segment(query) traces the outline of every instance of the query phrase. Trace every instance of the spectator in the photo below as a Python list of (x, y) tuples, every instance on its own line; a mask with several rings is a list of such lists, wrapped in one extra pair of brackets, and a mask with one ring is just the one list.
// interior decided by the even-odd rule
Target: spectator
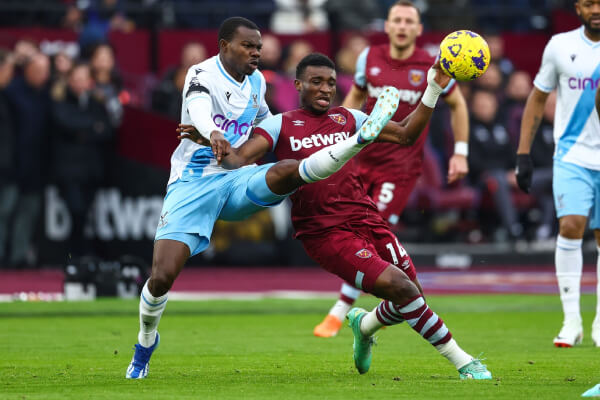
[(280, 34), (301, 34), (327, 30), (329, 26), (326, 12), (323, 7), (327, 0), (275, 0), (275, 10), (272, 15), (270, 27), (273, 32)]
[(498, 65), (492, 62), (488, 67), (485, 73), (477, 79), (474, 83), (476, 87), (481, 89), (499, 94), (502, 89), (504, 81), (502, 73)]
[(16, 77), (6, 90), (14, 111), (14, 120), (19, 133), (16, 137), (16, 176), (18, 187), (18, 204), (14, 217), (13, 227), (11, 235), (12, 242), (9, 263), (16, 267), (29, 266), (35, 264), (35, 252), (33, 244), (33, 238), (40, 211), (41, 201), (41, 194), (44, 184), (47, 149), (47, 134), (50, 106), (50, 101), (47, 85), (50, 74), (50, 60), (45, 54), (37, 53), (24, 64), (22, 77)]
[(498, 113), (499, 107), (495, 94), (479, 90), (472, 94), (471, 109), (472, 113), (470, 122), (471, 130), (469, 145), (469, 177), (471, 182), (482, 189), (486, 188), (492, 196), (495, 211), (500, 218), (502, 227), (495, 232), (497, 240), (503, 240), (507, 236), (514, 240), (522, 234), (523, 229), (518, 219), (518, 213), (512, 202), (511, 188), (514, 184), (514, 147)]
[(6, 263), (6, 254), (10, 219), (15, 210), (18, 194), (18, 189), (14, 178), (16, 174), (15, 167), (16, 148), (15, 145), (17, 134), (16, 127), (14, 124), (12, 112), (10, 104), (7, 98), (5, 89), (13, 79), (14, 63), (13, 55), (6, 49), (0, 48), (0, 267)]
[(539, 208), (541, 213), (535, 234), (536, 240), (546, 240), (556, 235), (556, 222), (554, 206), (552, 183), (552, 176), (554, 145), (554, 121), (556, 102), (556, 92), (554, 91), (549, 95), (544, 108), (543, 119), (537, 134), (534, 139), (531, 150), (532, 161), (535, 168), (532, 178), (532, 183), (531, 192), (536, 199)]
[(90, 59), (90, 64), (92, 76), (95, 82), (95, 95), (104, 102), (109, 113), (110, 120), (113, 127), (118, 127), (122, 119), (123, 111), (123, 107), (120, 98), (122, 87), (122, 79), (116, 67), (113, 48), (108, 44), (105, 43), (94, 46)]
[(262, 71), (268, 70), (273, 71), (278, 71), (281, 67), (281, 63), (282, 49), (281, 44), (279, 40), (276, 36), (269, 34), (262, 35), (262, 40), (263, 46), (261, 51), (261, 55), (259, 63), (259, 69)]
[(508, 77), (508, 81), (504, 92), (502, 109), (502, 113), (506, 122), (506, 126), (512, 141), (516, 144), (518, 141), (521, 121), (526, 102), (532, 87), (532, 81), (530, 75), (524, 71), (515, 71)]
[(86, 64), (76, 64), (69, 73), (65, 95), (53, 99), (52, 114), (54, 133), (52, 152), (53, 156), (53, 169), (58, 185), (72, 217), (72, 227), (69, 242), (69, 254), (78, 256), (92, 253), (92, 246), (85, 240), (84, 231), (85, 223), (95, 192), (104, 179), (110, 145), (116, 133), (102, 98), (97, 97), (100, 92), (92, 91), (94, 83), (91, 77), (90, 67)]
[(353, 0), (327, 0), (324, 6), (327, 12), (332, 32), (347, 31), (355, 31), (382, 30), (385, 18), (383, 10), (387, 10), (389, 8), (381, 9), (376, 1)]
[(26, 38), (22, 38), (17, 41), (14, 45), (13, 49), (14, 61), (15, 65), (18, 69), (18, 72), (22, 72), (25, 63), (29, 61), (33, 56), (39, 52), (39, 48), (37, 42), (31, 39)]
[(356, 71), (356, 62), (359, 55), (370, 43), (363, 37), (359, 35), (353, 35), (347, 39), (343, 47), (336, 53), (336, 63), (338, 70), (337, 81), (339, 89), (337, 93), (341, 100), (346, 96), (353, 84), (354, 80), (354, 75)]
[(162, 80), (152, 92), (152, 109), (169, 117), (175, 120), (179, 120), (180, 118), (182, 99), (182, 92), (185, 80), (186, 73), (191, 66), (199, 63), (206, 58), (206, 49), (201, 43), (195, 42), (190, 42), (185, 45), (182, 50), (179, 65), (167, 70)]
[(275, 94), (275, 102), (279, 110), (291, 110), (298, 107), (298, 98), (297, 91), (294, 85), (296, 67), (300, 60), (313, 51), (313, 47), (309, 42), (302, 40), (296, 40), (287, 47), (284, 52), (286, 55), (283, 62), (283, 69), (282, 78), (277, 83)]
[(504, 40), (501, 35), (495, 34), (488, 34), (484, 37), (490, 49), (490, 53), (492, 62), (498, 66), (504, 77), (508, 77), (514, 70), (514, 66), (511, 60), (505, 57), (504, 50)]
[(121, 9), (120, 0), (92, 0), (86, 3), (87, 7), (83, 7), (85, 14), (85, 22), (79, 38), (80, 48), (85, 49), (98, 43), (108, 42), (108, 34), (111, 30), (115, 30), (123, 32), (130, 32), (135, 29), (135, 24), (129, 19), (126, 16)]
[(73, 60), (66, 52), (62, 51), (57, 53), (56, 53), (52, 59), (51, 78), (51, 96), (63, 96), (66, 88), (67, 81), (67, 77), (70, 71), (73, 66)]

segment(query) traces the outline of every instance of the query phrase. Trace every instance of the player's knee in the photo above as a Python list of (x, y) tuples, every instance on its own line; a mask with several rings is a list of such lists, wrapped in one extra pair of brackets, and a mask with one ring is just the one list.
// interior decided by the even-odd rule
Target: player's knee
[(396, 304), (402, 304), (421, 293), (417, 287), (403, 271), (395, 267), (391, 268), (389, 267), (377, 280), (376, 285), (380, 288), (384, 298), (393, 302)]
[(560, 219), (559, 227), (559, 231), (560, 235), (566, 238), (571, 239), (577, 239), (581, 238), (585, 229), (585, 218), (582, 222), (577, 218), (571, 218), (567, 216)]
[(152, 269), (152, 273), (150, 278), (149, 287), (151, 294), (156, 297), (162, 296), (170, 290), (176, 278), (177, 274), (177, 269), (175, 265), (169, 266), (168, 262), (163, 263), (159, 262), (155, 262)]
[(289, 159), (280, 161), (267, 170), (266, 178), (268, 186), (275, 194), (285, 194), (291, 192), (304, 183), (298, 171), (299, 161)]

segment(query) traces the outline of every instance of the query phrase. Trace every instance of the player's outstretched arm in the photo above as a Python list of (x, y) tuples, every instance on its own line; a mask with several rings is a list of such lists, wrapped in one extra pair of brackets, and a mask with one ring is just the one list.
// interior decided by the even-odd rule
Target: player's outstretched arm
[[(238, 148), (234, 148), (228, 147), (228, 151), (221, 153), (220, 159), (212, 143), (221, 140), (222, 133), (218, 131), (211, 132), (211, 140), (210, 142), (201, 135), (193, 125), (179, 124), (177, 131), (179, 133), (178, 140), (190, 140), (202, 145), (211, 146), (219, 164), (228, 169), (236, 169), (246, 165), (252, 164), (262, 158), (269, 151), (269, 143), (265, 138), (259, 135), (254, 135), (246, 142)], [(229, 144), (223, 136), (222, 140)]]
[(531, 185), (533, 170), (533, 164), (529, 153), (537, 130), (543, 118), (543, 112), (549, 93), (544, 92), (534, 87), (528, 97), (523, 114), (520, 131), (519, 145), (517, 151), (516, 177), (518, 186), (525, 192), (529, 192)]
[(438, 64), (436, 64), (428, 71), (428, 86), (423, 96), (416, 109), (406, 118), (400, 123), (392, 121), (387, 124), (383, 129), (377, 140), (380, 142), (388, 142), (406, 145), (412, 145), (417, 139), (429, 121), (436, 103), (439, 96), (450, 81), (450, 77), (443, 73)]

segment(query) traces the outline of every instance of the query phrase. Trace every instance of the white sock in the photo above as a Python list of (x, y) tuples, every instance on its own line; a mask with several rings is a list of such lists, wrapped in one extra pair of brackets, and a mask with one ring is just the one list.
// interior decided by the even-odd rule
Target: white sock
[(352, 301), (351, 305), (360, 296), (361, 292), (360, 290), (344, 282), (342, 286), (340, 291), (342, 296), (347, 298)]
[(346, 315), (351, 308), (351, 305), (340, 299), (339, 298), (329, 312), (329, 315), (333, 315), (335, 317), (339, 320), (342, 321), (345, 319)]
[(140, 297), (139, 313), (140, 315), (140, 330), (138, 334), (138, 342), (145, 347), (150, 347), (155, 343), (157, 328), (162, 314), (166, 306), (168, 298), (168, 293), (165, 294), (159, 297), (154, 297), (150, 292), (148, 288), (148, 280), (142, 290)]
[(360, 329), (363, 334), (367, 336), (372, 336), (376, 331), (380, 329), (383, 325), (377, 317), (377, 306), (373, 310), (365, 315), (361, 321)]
[(456, 341), (452, 338), (448, 342), (434, 347), (439, 351), (439, 353), (453, 363), (457, 370), (461, 368), (472, 361), (473, 357), (471, 356), (459, 347)]
[(556, 247), (555, 262), (556, 272), (565, 321), (575, 320), (581, 321), (580, 306), (580, 286), (583, 262), (581, 249), (582, 243), (582, 239), (568, 239), (559, 235), (557, 239)]
[(347, 161), (355, 155), (368, 144), (358, 144), (357, 139), (361, 135), (354, 135), (350, 137), (317, 151), (301, 161), (299, 167), (299, 173), (301, 177), (305, 182), (310, 183), (325, 179), (343, 167)]
[(598, 254), (597, 263), (597, 302), (596, 315), (594, 321), (594, 325), (599, 324), (600, 324), (600, 247), (597, 247)]

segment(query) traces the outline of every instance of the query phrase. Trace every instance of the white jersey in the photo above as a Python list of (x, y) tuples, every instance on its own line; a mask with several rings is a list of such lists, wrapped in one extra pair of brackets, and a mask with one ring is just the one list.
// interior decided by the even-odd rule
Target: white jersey
[[(224, 132), (225, 138), (230, 142), (232, 147), (237, 148), (247, 141), (253, 125), (271, 114), (264, 98), (266, 88), (265, 79), (257, 69), (252, 75), (246, 76), (241, 84), (228, 74), (219, 59), (217, 55), (189, 68), (182, 93), (183, 101), (181, 116), (181, 124), (193, 124), (186, 106), (201, 96), (211, 96), (212, 110), (211, 116), (215, 125)], [(218, 166), (211, 147), (200, 145), (189, 140), (182, 140), (171, 157), (171, 172), (169, 180), (169, 185), (177, 180), (190, 181), (204, 176), (232, 171)]]
[(551, 38), (544, 51), (541, 67), (534, 81), (534, 85), (541, 91), (548, 93), (558, 87), (554, 129), (555, 152), (553, 158), (595, 170), (600, 170), (600, 121), (595, 109), (595, 92), (600, 80), (600, 42), (593, 42), (585, 36), (583, 26), (575, 30), (555, 35)]

